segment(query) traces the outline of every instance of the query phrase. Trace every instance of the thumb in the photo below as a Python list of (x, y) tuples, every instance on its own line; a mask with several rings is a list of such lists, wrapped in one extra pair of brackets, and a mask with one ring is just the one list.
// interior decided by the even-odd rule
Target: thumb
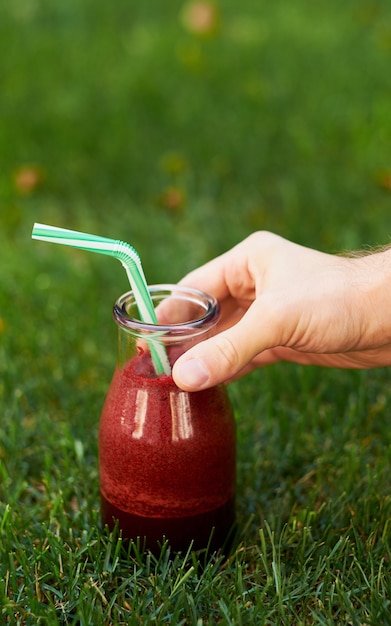
[(174, 363), (172, 375), (175, 383), (181, 388), (187, 391), (195, 391), (207, 388), (234, 378), (260, 351), (279, 345), (272, 338), (271, 326), (262, 315), (259, 303), (254, 302), (239, 322), (230, 328), (208, 339), (201, 342), (186, 352)]

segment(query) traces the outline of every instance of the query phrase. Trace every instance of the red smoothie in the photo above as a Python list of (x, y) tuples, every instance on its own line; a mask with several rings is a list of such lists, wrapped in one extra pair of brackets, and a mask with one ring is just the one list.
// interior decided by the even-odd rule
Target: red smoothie
[(158, 550), (158, 544), (167, 538), (173, 550), (186, 550), (192, 541), (195, 549), (206, 548), (217, 549), (224, 544), (235, 521), (235, 425), (229, 401), (224, 386), (189, 394), (177, 388), (170, 376), (154, 375), (149, 355), (145, 353), (130, 360), (123, 369), (117, 366), (102, 412), (99, 434), (99, 454), (102, 521), (112, 529), (117, 519), (124, 538), (136, 540), (137, 536), (151, 550)]

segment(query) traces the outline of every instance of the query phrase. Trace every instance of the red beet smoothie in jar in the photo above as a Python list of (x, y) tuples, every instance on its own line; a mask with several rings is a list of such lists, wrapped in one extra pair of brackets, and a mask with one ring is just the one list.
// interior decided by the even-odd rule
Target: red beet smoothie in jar
[(174, 383), (171, 376), (155, 376), (148, 353), (130, 360), (123, 369), (117, 366), (102, 412), (99, 434), (99, 454), (102, 520), (112, 530), (117, 519), (124, 538), (136, 540), (139, 536), (146, 547), (154, 551), (166, 537), (173, 550), (186, 550), (192, 541), (194, 549), (206, 548), (217, 549), (224, 544), (234, 523), (235, 513), (235, 425), (230, 404), (224, 387), (216, 387), (208, 390), (192, 393), (183, 392)]

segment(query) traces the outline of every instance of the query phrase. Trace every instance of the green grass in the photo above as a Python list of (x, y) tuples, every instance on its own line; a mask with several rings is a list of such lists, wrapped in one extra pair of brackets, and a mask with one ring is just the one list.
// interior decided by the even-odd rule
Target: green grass
[[(30, 240), (32, 223), (39, 221), (127, 240), (139, 250), (149, 282), (174, 282), (190, 269), (233, 245), (255, 229), (269, 229), (301, 243), (331, 252), (389, 242), (391, 194), (391, 10), (388, 0), (253, 3), (249, 0), (221, 3), (221, 30), (213, 37), (201, 38), (185, 29), (179, 16), (183, 2), (138, 2), (2, 0), (0, 11), (0, 618), (1, 624), (169, 624), (391, 625), (391, 433), (389, 415), (391, 380), (388, 368), (367, 372), (344, 372), (282, 364), (260, 370), (229, 387), (238, 425), (238, 537), (229, 556), (172, 555), (166, 545), (159, 557), (123, 547), (119, 538), (100, 529), (97, 460), (97, 431), (100, 411), (116, 360), (116, 331), (111, 318), (111, 305), (128, 287), (124, 271), (116, 261)], [(31, 167), (40, 180), (28, 193), (23, 191), (18, 173)]]

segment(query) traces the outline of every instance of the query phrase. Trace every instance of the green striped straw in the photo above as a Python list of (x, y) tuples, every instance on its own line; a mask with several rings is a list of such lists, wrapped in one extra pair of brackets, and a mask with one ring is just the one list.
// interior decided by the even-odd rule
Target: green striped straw
[[(125, 269), (134, 295), (141, 319), (144, 323), (157, 324), (157, 320), (154, 308), (148, 289), (140, 258), (135, 249), (123, 241), (106, 238), (94, 235), (38, 223), (35, 223), (32, 232), (32, 238), (48, 242), (55, 243), (110, 256), (119, 260)], [(149, 340), (149, 346), (154, 367), (157, 375), (172, 373), (164, 345), (160, 342)]]

